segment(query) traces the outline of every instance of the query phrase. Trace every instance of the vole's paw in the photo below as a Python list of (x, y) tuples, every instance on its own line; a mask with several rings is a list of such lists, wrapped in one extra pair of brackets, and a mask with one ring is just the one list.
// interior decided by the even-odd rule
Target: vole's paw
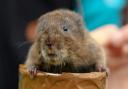
[(38, 72), (38, 67), (34, 66), (29, 66), (28, 71), (29, 74), (31, 79), (35, 78)]
[(106, 72), (107, 77), (108, 76), (110, 72), (109, 71), (109, 70), (106, 66), (100, 65), (97, 64), (96, 67), (96, 71), (99, 72)]
[(96, 64), (96, 70), (99, 72), (107, 72), (108, 69), (106, 69), (108, 68), (100, 64)]

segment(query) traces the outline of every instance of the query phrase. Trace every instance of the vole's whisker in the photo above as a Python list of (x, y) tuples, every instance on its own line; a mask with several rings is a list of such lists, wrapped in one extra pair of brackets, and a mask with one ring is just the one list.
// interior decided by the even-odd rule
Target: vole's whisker
[(16, 45), (17, 48), (20, 48), (27, 44), (31, 44), (27, 41), (23, 41), (25, 42), (18, 42)]

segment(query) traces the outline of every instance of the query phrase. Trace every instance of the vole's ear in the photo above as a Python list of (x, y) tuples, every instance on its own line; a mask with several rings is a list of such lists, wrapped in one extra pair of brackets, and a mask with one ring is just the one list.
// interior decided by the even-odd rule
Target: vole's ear
[(69, 17), (70, 19), (74, 20), (79, 27), (84, 27), (84, 23), (82, 19), (83, 19), (81, 15), (75, 12), (68, 10), (60, 10), (63, 14), (65, 17)]
[(39, 17), (37, 21), (38, 25), (37, 23), (37, 32), (42, 32), (44, 30), (43, 27), (46, 28), (47, 27), (47, 23), (48, 23), (45, 19), (45, 15), (43, 15)]
[(45, 14), (44, 14), (40, 16), (37, 21), (38, 21), (38, 23), (44, 19)]
[(84, 29), (85, 29), (83, 18), (81, 15), (75, 12), (73, 12), (72, 11), (71, 16), (78, 26), (79, 28), (83, 30)]
[(83, 19), (81, 15), (77, 13), (72, 13), (72, 15), (74, 19), (78, 25), (78, 26), (82, 26), (83, 28), (84, 24), (84, 23), (82, 19)]

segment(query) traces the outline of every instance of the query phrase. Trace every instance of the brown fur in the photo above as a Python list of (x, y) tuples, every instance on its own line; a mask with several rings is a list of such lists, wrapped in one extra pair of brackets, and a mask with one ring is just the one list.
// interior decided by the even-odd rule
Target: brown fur
[[(106, 69), (106, 65), (104, 53), (100, 46), (91, 38), (88, 32), (84, 27), (82, 19), (82, 17), (78, 14), (74, 12), (67, 10), (56, 10), (51, 12), (50, 12), (40, 17), (38, 21), (37, 31), (36, 35), (37, 34), (35, 42), (32, 45), (29, 51), (28, 56), (26, 61), (26, 65), (29, 71), (34, 71), (34, 68), (40, 70), (48, 72), (56, 73), (67, 72), (86, 72), (99, 71), (103, 71)], [(64, 29), (66, 29), (69, 31), (64, 31)]]

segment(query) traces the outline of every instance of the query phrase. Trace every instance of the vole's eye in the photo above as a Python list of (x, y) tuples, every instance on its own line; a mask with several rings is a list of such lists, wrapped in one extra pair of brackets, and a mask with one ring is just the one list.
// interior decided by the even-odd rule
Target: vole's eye
[(65, 25), (63, 28), (63, 31), (68, 31), (68, 29)]

